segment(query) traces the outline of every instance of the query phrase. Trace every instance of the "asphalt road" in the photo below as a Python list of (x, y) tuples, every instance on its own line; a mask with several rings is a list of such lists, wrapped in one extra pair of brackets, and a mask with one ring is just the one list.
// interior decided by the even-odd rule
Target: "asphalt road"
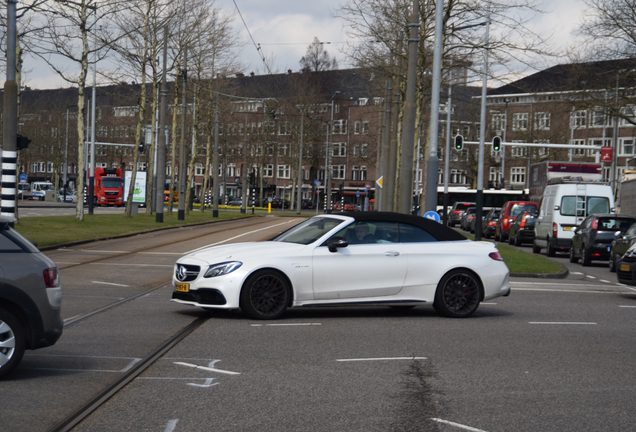
[[(83, 431), (463, 431), (628, 431), (635, 424), (636, 380), (633, 367), (636, 356), (636, 289), (586, 277), (594, 273), (610, 275), (604, 266), (576, 267), (590, 272), (561, 280), (512, 278), (512, 295), (484, 303), (473, 317), (464, 320), (440, 318), (429, 305), (405, 311), (381, 307), (292, 309), (281, 320), (266, 322), (249, 320), (240, 312), (209, 312), (168, 302), (172, 288), (166, 284), (177, 256), (207, 244), (263, 239), (293, 224), (295, 219), (269, 217), (178, 229), (47, 252), (60, 266), (64, 290), (63, 314), (69, 325), (56, 346), (27, 353), (16, 373), (0, 384), (0, 431), (47, 431), (184, 326), (201, 317), (206, 321), (73, 430)], [(125, 299), (131, 300), (81, 320), (82, 315)]]

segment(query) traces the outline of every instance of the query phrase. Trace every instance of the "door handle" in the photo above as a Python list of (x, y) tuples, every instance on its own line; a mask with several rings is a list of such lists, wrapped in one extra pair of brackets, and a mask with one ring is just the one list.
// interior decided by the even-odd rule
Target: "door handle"
[(385, 255), (388, 256), (398, 256), (401, 254), (397, 251), (388, 251), (390, 252), (385, 252)]

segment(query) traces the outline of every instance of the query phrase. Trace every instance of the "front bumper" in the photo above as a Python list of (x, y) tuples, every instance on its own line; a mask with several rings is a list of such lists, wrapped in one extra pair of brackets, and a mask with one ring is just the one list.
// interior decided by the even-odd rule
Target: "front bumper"
[(636, 260), (631, 259), (628, 261), (624, 259), (620, 260), (616, 263), (616, 272), (618, 280), (621, 283), (629, 285), (636, 286)]

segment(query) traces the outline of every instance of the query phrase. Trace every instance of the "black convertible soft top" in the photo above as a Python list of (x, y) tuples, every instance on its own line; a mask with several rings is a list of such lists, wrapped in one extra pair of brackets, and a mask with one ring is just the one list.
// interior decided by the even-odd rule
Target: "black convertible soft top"
[(353, 217), (357, 221), (381, 221), (400, 222), (420, 227), (428, 232), (439, 241), (452, 241), (467, 240), (467, 238), (458, 232), (442, 224), (426, 218), (398, 213), (390, 212), (343, 212), (341, 213), (334, 213), (334, 215), (341, 215)]

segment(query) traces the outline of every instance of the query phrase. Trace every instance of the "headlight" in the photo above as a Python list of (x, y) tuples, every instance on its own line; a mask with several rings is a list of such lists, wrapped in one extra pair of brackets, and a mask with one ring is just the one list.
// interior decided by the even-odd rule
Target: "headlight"
[(203, 276), (207, 278), (225, 275), (230, 273), (242, 266), (242, 262), (235, 261), (231, 262), (227, 262), (211, 265)]

